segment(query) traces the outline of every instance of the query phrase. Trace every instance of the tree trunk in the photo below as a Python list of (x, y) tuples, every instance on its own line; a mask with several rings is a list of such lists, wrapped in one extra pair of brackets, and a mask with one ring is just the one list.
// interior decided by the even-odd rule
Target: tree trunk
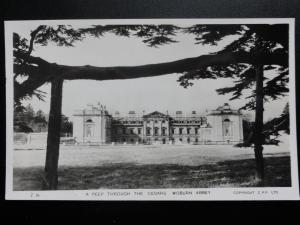
[(53, 190), (57, 189), (58, 180), (57, 169), (58, 171), (59, 148), (60, 140), (61, 118), (62, 95), (63, 79), (54, 79), (51, 84), (51, 91), (50, 110), (48, 126), (47, 148), (46, 153), (46, 161), (44, 170), (45, 174), (43, 184), (43, 189), (49, 190)]
[(262, 131), (263, 131), (263, 115), (264, 107), (263, 103), (264, 99), (263, 82), (263, 66), (264, 65), (260, 64), (259, 65), (255, 65), (256, 77), (256, 107), (255, 116), (254, 137), (254, 147), (256, 166), (256, 176), (255, 174), (256, 179), (259, 184), (259, 185), (263, 185), (264, 177), (264, 166), (263, 149), (263, 145), (264, 139)]

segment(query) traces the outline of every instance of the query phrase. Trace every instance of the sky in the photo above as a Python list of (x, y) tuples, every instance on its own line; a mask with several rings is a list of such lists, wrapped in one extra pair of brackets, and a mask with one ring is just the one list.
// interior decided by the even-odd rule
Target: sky
[[(73, 115), (74, 110), (85, 108), (88, 103), (96, 105), (99, 102), (105, 106), (112, 115), (116, 111), (120, 111), (122, 116), (129, 112), (127, 111), (133, 110), (141, 114), (144, 110), (147, 114), (156, 110), (165, 113), (167, 110), (170, 114), (178, 110), (188, 113), (193, 110), (203, 114), (207, 110), (214, 109), (227, 102), (234, 108), (237, 109), (245, 104), (245, 99), (229, 101), (230, 95), (218, 95), (215, 90), (219, 88), (226, 87), (233, 85), (233, 79), (228, 78), (212, 80), (208, 79), (195, 81), (193, 86), (186, 89), (179, 85), (177, 81), (180, 74), (169, 74), (164, 76), (123, 80), (101, 81), (83, 80), (65, 81), (63, 91), (62, 113), (70, 117)], [(140, 39), (136, 38), (119, 37), (107, 33), (104, 37), (98, 38), (89, 37), (80, 42), (76, 42), (74, 47), (60, 47), (51, 43), (46, 46), (35, 46), (33, 54), (53, 63), (78, 66), (82, 65), (103, 66), (131, 66), (147, 64), (167, 62), (190, 57), (194, 57), (215, 52), (219, 50), (236, 38), (232, 36), (223, 40), (216, 46), (211, 46), (195, 45), (194, 36), (186, 34), (178, 34), (175, 38), (178, 42), (156, 48), (146, 46)], [(285, 97), (280, 100), (270, 102), (265, 104), (265, 121), (281, 114), (288, 97)], [(42, 109), (45, 113), (49, 112), (49, 102), (50, 84), (41, 87), (40, 90), (47, 92), (44, 103), (35, 98), (29, 101), (24, 101), (25, 105), (30, 103), (35, 110)], [(30, 31), (36, 27), (34, 25), (16, 27), (15, 31), (25, 37), (28, 37)], [(253, 114), (253, 112), (244, 111), (247, 114)]]

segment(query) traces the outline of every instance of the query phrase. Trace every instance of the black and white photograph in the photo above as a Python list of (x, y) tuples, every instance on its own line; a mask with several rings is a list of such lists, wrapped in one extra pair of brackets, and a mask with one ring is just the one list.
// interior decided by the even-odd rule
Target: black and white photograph
[(129, 19), (107, 20), (55, 20), (5, 21), (6, 82), (6, 113), (7, 119), (6, 136), (6, 199), (38, 200), (299, 200), (297, 149), (296, 134), (294, 18), (265, 19)]

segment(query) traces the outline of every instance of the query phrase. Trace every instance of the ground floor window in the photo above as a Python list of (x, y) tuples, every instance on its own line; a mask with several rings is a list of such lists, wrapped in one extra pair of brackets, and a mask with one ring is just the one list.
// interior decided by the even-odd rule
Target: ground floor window
[(154, 135), (158, 135), (159, 131), (159, 128), (155, 127), (154, 130)]
[(146, 130), (146, 135), (149, 136), (151, 135), (151, 128), (148, 127)]

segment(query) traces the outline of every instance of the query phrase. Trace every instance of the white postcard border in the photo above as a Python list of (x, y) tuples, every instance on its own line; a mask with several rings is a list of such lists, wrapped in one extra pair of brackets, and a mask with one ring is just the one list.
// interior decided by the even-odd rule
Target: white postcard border
[[(83, 20), (39, 20), (17, 21), (5, 21), (5, 40), (6, 70), (6, 163), (6, 191), (5, 196), (7, 200), (299, 200), (299, 186), (298, 173), (297, 150), (295, 92), (295, 22), (294, 18), (275, 18), (227, 19), (222, 19), (121, 19)], [(287, 23), (290, 25), (289, 34), (289, 46), (290, 78), (289, 85), (290, 91), (289, 95), (290, 101), (290, 145), (291, 171), (292, 187), (281, 187), (233, 188), (200, 188), (158, 189), (109, 189), (65, 191), (13, 191), (13, 91), (13, 45), (12, 34), (15, 25), (21, 26), (23, 24), (35, 24), (40, 25), (41, 23), (50, 25), (65, 24), (76, 25), (80, 22), (80, 25), (103, 24), (169, 24), (188, 25), (200, 23), (211, 24), (274, 24)]]

